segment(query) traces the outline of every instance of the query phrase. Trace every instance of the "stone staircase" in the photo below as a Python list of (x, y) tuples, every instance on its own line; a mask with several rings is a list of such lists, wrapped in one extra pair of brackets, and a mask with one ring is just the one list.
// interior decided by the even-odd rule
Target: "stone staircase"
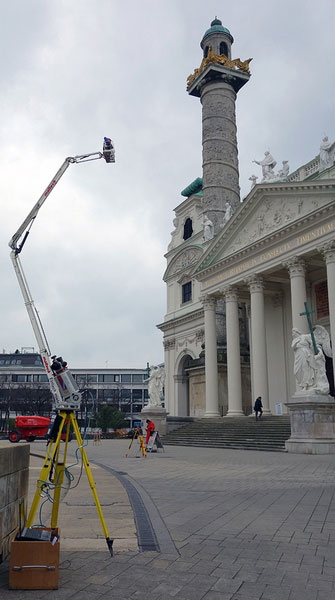
[(163, 437), (163, 444), (168, 445), (193, 446), (201, 447), (222, 448), (252, 450), (275, 451), (285, 451), (285, 441), (291, 436), (290, 420), (289, 416), (263, 416), (261, 420), (256, 422), (255, 417), (235, 418), (205, 419), (197, 420), (192, 423), (174, 430)]

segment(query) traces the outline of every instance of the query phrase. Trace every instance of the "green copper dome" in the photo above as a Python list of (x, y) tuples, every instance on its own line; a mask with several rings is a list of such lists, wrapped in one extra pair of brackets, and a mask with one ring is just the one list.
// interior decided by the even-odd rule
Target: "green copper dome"
[(232, 35), (231, 35), (229, 30), (222, 25), (222, 21), (216, 17), (215, 18), (211, 23), (211, 26), (205, 33), (202, 39), (201, 43), (201, 47), (206, 37), (212, 34), (218, 33), (222, 33), (228, 35), (231, 39), (233, 41)]

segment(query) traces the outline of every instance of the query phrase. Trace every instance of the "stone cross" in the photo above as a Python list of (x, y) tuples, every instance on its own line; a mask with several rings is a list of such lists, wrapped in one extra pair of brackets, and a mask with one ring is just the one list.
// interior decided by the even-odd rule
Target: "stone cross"
[(311, 334), (312, 344), (313, 342), (314, 354), (317, 355), (318, 351), (312, 326), (312, 324), (310, 316), (312, 313), (315, 313), (315, 309), (309, 310), (308, 307), (308, 303), (304, 301), (305, 310), (306, 311), (298, 314), (301, 316), (306, 316), (307, 318), (309, 329)]

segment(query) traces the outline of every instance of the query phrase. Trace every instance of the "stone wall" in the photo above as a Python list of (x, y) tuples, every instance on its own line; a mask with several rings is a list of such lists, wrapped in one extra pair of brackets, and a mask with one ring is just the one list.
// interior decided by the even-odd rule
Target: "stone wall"
[(29, 459), (30, 449), (29, 444), (13, 445), (4, 442), (0, 444), (0, 563), (4, 560), (9, 553), (10, 544), (13, 537), (19, 524), (19, 503), (24, 500), (26, 508), (28, 489)]
[[(206, 397), (205, 384), (205, 366), (194, 368), (189, 370), (189, 394), (190, 400), (189, 404), (191, 417), (202, 418), (205, 414), (206, 406), (205, 395)], [(241, 364), (242, 393), (242, 407), (245, 414), (248, 415), (252, 413), (251, 384), (250, 366)], [(227, 370), (226, 365), (219, 364), (218, 369), (219, 401), (219, 411), (221, 416), (225, 416), (228, 410)]]

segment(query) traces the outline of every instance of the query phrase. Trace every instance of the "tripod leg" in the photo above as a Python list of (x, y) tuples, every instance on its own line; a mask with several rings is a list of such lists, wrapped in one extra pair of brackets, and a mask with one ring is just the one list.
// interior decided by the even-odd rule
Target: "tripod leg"
[(145, 445), (144, 444), (144, 440), (142, 435), (140, 435), (140, 443), (142, 454), (145, 458), (147, 454), (146, 453)]
[(70, 420), (68, 420), (67, 424), (65, 444), (63, 460), (62, 462), (59, 462), (60, 443), (59, 443), (56, 455), (53, 483), (57, 485), (54, 490), (54, 503), (52, 508), (51, 523), (51, 528), (56, 528), (57, 526), (59, 509), (61, 492), (62, 485), (64, 480), (66, 461), (66, 457), (67, 453), (69, 436), (70, 430)]
[(102, 528), (110, 554), (113, 555), (113, 551), (112, 547), (113, 543), (113, 539), (109, 538), (109, 535), (97, 493), (94, 480), (92, 474), (85, 450), (83, 446), (83, 442), (81, 436), (77, 421), (74, 413), (70, 412), (69, 415), (82, 457), (83, 463), (86, 473), (92, 492), (94, 500), (98, 513)]
[(56, 441), (49, 444), (48, 450), (46, 455), (39, 479), (37, 482), (37, 487), (26, 523), (26, 527), (31, 527), (33, 524), (36, 512), (40, 501), (40, 497), (42, 492), (43, 486), (43, 482), (47, 482), (49, 474), (55, 458), (60, 442), (62, 429), (66, 418), (66, 414), (62, 415), (62, 419), (59, 430), (57, 436)]
[(130, 451), (132, 445), (134, 441), (137, 436), (137, 432), (136, 431), (131, 441), (125, 456), (128, 457), (128, 455)]

